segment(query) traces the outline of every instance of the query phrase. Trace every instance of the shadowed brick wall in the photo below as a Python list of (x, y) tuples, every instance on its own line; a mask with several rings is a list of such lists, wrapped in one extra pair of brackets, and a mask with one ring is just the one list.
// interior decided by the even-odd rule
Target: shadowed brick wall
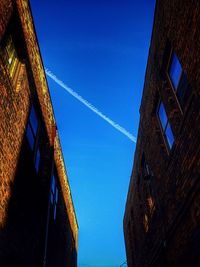
[[(196, 267), (200, 266), (199, 254), (200, 230), (200, 183), (200, 81), (200, 1), (172, 0), (168, 1), (158, 0), (156, 5), (152, 37), (150, 48), (140, 111), (140, 122), (133, 169), (130, 182), (124, 218), (124, 229), (128, 266), (130, 267), (151, 266)], [(181, 108), (179, 101), (170, 81), (168, 73), (168, 68), (172, 51), (176, 53), (189, 83), (190, 88), (185, 106)], [(167, 146), (159, 121), (157, 112), (159, 105), (159, 101), (163, 102), (174, 136), (174, 143), (171, 149)], [(144, 159), (151, 170), (151, 179), (144, 179), (142, 172), (142, 163)]]

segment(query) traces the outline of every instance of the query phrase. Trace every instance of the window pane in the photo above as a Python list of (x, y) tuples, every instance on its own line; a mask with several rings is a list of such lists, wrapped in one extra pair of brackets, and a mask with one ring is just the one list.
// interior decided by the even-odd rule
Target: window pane
[(35, 167), (38, 173), (40, 161), (40, 153), (39, 148), (37, 151), (35, 163)]
[(51, 192), (50, 195), (50, 199), (52, 205), (53, 203), (53, 193)]
[(167, 122), (167, 117), (164, 107), (163, 103), (161, 101), (159, 109), (159, 118), (162, 125), (162, 127), (164, 130)]
[(35, 135), (36, 135), (38, 126), (38, 120), (34, 107), (32, 106), (30, 114), (30, 122), (33, 129)]
[(172, 82), (175, 89), (177, 89), (179, 81), (181, 75), (182, 69), (181, 65), (175, 53), (173, 53), (172, 56), (172, 58), (170, 66), (169, 74)]
[(30, 146), (33, 151), (35, 139), (34, 138), (30, 125), (29, 124), (27, 125), (26, 136), (27, 138)]
[(174, 136), (172, 132), (170, 124), (168, 123), (165, 133), (167, 140), (170, 148), (170, 150), (174, 142)]
[(58, 189), (56, 187), (56, 204), (58, 201)]
[(55, 179), (53, 175), (52, 179), (52, 183), (51, 188), (52, 193), (54, 194), (55, 190)]
[(11, 77), (13, 77), (15, 73), (18, 61), (17, 56), (17, 55), (13, 40), (11, 36), (9, 36), (6, 42), (5, 50), (4, 53), (3, 58), (4, 56), (5, 63), (7, 67)]

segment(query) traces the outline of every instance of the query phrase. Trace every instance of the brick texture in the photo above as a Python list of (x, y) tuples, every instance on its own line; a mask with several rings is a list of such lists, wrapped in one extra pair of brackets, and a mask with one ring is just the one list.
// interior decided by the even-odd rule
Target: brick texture
[[(46, 267), (58, 266), (62, 267), (67, 266), (77, 267), (77, 233), (78, 229), (63, 158), (58, 135), (57, 133), (54, 152), (50, 143), (52, 127), (55, 123), (54, 115), (38, 45), (28, 1), (7, 1), (1, 0), (0, 5), (0, 127), (0, 267), (36, 267), (44, 266), (45, 244), (47, 249)], [(31, 108), (33, 103), (37, 114), (39, 125), (35, 143), (40, 150), (40, 163), (38, 172), (35, 165), (36, 155), (36, 150), (31, 151), (26, 134), (26, 130)], [(4, 45), (6, 38), (11, 35), (15, 46), (20, 66), (15, 83), (6, 65)], [(58, 189), (58, 198), (56, 218), (54, 220), (54, 211), (49, 199), (51, 186), (52, 166), (54, 164), (54, 173), (56, 173)], [(50, 211), (48, 221), (48, 206)]]
[[(137, 144), (134, 159), (134, 165), (128, 192), (124, 221), (124, 229), (128, 267), (152, 266), (195, 267), (200, 266), (199, 254), (200, 228), (200, 208), (199, 204), (200, 196), (199, 188), (200, 168), (200, 70), (200, 5), (200, 1), (172, 0), (168, 1), (158, 0), (156, 4), (152, 36), (145, 79), (144, 88), (140, 111), (140, 121)], [(183, 110), (178, 100), (167, 73), (167, 69), (172, 49), (177, 54), (190, 86), (189, 96)], [(174, 135), (175, 141), (171, 150), (168, 149), (158, 118), (157, 111), (160, 98), (163, 102)], [(145, 180), (141, 173), (141, 164), (143, 155), (153, 174), (150, 180)], [(151, 211), (148, 205), (148, 200), (151, 195), (154, 205)], [(145, 222), (145, 214), (148, 218)]]

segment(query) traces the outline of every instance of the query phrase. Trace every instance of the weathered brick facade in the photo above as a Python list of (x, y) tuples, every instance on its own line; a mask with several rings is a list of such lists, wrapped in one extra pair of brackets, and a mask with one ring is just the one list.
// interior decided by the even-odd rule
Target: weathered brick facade
[[(29, 4), (27, 0), (0, 0), (0, 7), (0, 267), (23, 266), (30, 267), (77, 266), (77, 236), (78, 228), (62, 154), (57, 132), (53, 146), (52, 138), (55, 120), (42, 62), (35, 32)], [(56, 181), (56, 187), (52, 189), (52, 175)], [(37, 119), (31, 117), (33, 105)], [(28, 134), (28, 126), (32, 122), (32, 132)], [(51, 190), (53, 190), (55, 201), (50, 198)], [(37, 128), (34, 134), (35, 124)]]
[[(124, 218), (124, 232), (128, 267), (161, 267), (165, 266), (180, 267), (200, 267), (200, 186), (200, 66), (200, 1), (172, 0), (167, 1), (157, 0), (154, 18), (154, 22), (143, 93), (140, 111), (140, 122), (133, 169), (130, 182)], [(184, 89), (180, 86), (181, 90), (186, 90), (185, 98), (182, 106), (178, 93), (172, 83), (170, 73), (174, 53), (177, 55), (188, 83)], [(161, 104), (163, 103), (168, 123), (171, 127), (174, 139), (172, 147), (170, 149), (167, 133), (163, 130), (159, 113)]]

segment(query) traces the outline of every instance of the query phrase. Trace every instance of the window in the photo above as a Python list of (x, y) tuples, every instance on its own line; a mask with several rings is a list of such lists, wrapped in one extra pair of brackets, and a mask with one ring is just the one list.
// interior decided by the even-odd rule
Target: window
[(177, 57), (175, 53), (172, 54), (172, 55), (170, 67), (169, 72), (170, 77), (172, 82), (175, 89), (176, 90), (177, 90), (180, 78), (182, 72), (182, 68), (178, 58)]
[(50, 199), (52, 207), (53, 207), (53, 215), (55, 221), (56, 218), (57, 205), (58, 201), (58, 188), (56, 180), (54, 175), (52, 178), (51, 187)]
[(29, 147), (30, 147), (32, 151), (35, 156), (33, 157), (35, 158), (34, 160), (35, 168), (37, 172), (39, 171), (40, 159), (40, 150), (37, 144), (37, 140), (38, 128), (39, 124), (38, 119), (34, 106), (32, 106), (29, 117), (26, 132), (26, 136), (28, 141)]
[(35, 147), (37, 133), (38, 127), (38, 119), (35, 111), (34, 106), (32, 106), (31, 111), (29, 117), (26, 133), (27, 138), (30, 146), (33, 151), (34, 149), (34, 145)]
[(35, 140), (34, 135), (33, 135), (31, 127), (29, 123), (28, 122), (26, 133), (27, 138), (30, 146), (33, 151)]
[(164, 106), (162, 102), (160, 102), (159, 105), (158, 114), (160, 122), (163, 132), (165, 138), (170, 149), (172, 148), (174, 141), (174, 136), (170, 125), (169, 120), (166, 113)]
[(14, 85), (16, 84), (18, 75), (20, 71), (20, 67), (21, 65), (17, 55), (16, 48), (14, 44), (13, 39), (11, 35), (8, 35), (6, 39), (4, 44), (3, 51), (3, 55), (4, 63), (12, 81)]
[(150, 168), (145, 159), (144, 153), (142, 154), (141, 163), (141, 175), (144, 180), (150, 180), (152, 175), (151, 169)]
[(182, 69), (182, 67), (178, 58), (176, 54), (173, 52), (171, 56), (168, 73), (174, 89), (176, 93), (178, 99), (182, 109), (185, 105), (191, 91), (191, 89), (185, 74)]
[(40, 161), (40, 152), (39, 147), (36, 154), (35, 165), (36, 170), (38, 173)]

